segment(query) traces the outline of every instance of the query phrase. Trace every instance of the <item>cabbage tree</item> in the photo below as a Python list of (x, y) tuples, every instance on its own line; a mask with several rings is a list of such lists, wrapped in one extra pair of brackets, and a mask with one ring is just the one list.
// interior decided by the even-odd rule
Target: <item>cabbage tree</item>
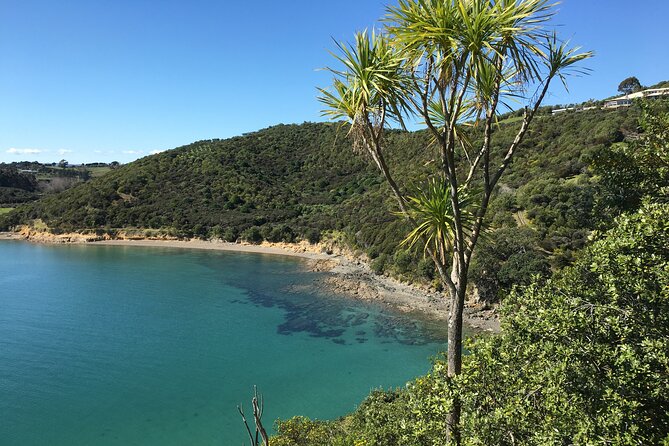
[[(388, 6), (381, 30), (358, 32), (352, 44), (340, 43), (334, 55), (341, 67), (328, 69), (334, 74), (332, 87), (320, 89), (325, 114), (331, 119), (348, 121), (355, 148), (367, 154), (385, 177), (402, 213), (414, 229), (407, 237), (409, 244), (421, 239), (426, 253), (433, 261), (450, 298), (448, 326), (448, 375), (455, 376), (461, 373), (463, 315), (468, 271), (475, 248), (482, 232), (489, 203), (498, 182), (511, 163), (553, 81), (557, 79), (566, 85), (566, 75), (578, 70), (575, 65), (593, 54), (570, 47), (547, 28), (556, 6), (547, 0), (399, 0), (396, 6)], [(385, 158), (384, 132), (393, 125), (404, 127), (406, 122), (421, 122), (433, 138), (430, 148), (437, 158), (434, 174), (425, 181), (428, 189), (412, 195), (390, 169)], [(499, 113), (513, 107), (513, 102), (523, 109), (523, 116), (514, 139), (508, 147), (496, 148), (494, 131)], [(449, 440), (459, 445), (460, 403), (455, 400), (447, 420)], [(483, 139), (480, 146), (473, 146), (468, 133), (471, 127), (482, 129)]]

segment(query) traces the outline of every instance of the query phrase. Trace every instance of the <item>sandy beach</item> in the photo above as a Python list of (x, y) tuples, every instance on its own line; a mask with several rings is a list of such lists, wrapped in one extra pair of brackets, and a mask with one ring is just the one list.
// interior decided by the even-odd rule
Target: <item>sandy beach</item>
[[(314, 245), (304, 242), (291, 244), (283, 243), (263, 243), (259, 245), (200, 240), (122, 239), (106, 239), (78, 234), (63, 234), (55, 236), (50, 234), (0, 233), (0, 240), (26, 240), (39, 243), (75, 244), (114, 246), (156, 247), (228, 251), (299, 257), (308, 260), (308, 267), (313, 271), (329, 273), (320, 285), (334, 292), (354, 298), (378, 302), (399, 311), (446, 322), (449, 310), (449, 299), (444, 294), (403, 283), (389, 276), (375, 274), (364, 261), (342, 252), (337, 252), (319, 244)], [(465, 309), (464, 322), (471, 330), (495, 332), (499, 331), (499, 319), (492, 310), (470, 306)]]
[(306, 247), (296, 244), (293, 250), (279, 244), (265, 244), (259, 245), (232, 243), (217, 241), (193, 240), (114, 240), (106, 240), (87, 242), (88, 244), (118, 246), (136, 246), (153, 247), (178, 248), (229, 251), (254, 253), (300, 257), (315, 260), (330, 259), (332, 256), (322, 252), (311, 251)]

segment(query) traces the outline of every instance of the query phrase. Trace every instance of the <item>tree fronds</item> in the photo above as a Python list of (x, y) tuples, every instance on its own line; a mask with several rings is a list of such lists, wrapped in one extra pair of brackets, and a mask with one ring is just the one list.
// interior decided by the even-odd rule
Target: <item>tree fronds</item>
[[(408, 198), (409, 213), (416, 223), (416, 227), (402, 240), (402, 245), (412, 247), (419, 241), (424, 241), (424, 251), (429, 247), (441, 257), (441, 261), (445, 263), (452, 246), (455, 235), (455, 221), (450, 186), (442, 177), (434, 177), (429, 179), (412, 194)], [(458, 204), (466, 231), (470, 229), (474, 219), (475, 211), (476, 194), (472, 191), (460, 190), (458, 194)]]

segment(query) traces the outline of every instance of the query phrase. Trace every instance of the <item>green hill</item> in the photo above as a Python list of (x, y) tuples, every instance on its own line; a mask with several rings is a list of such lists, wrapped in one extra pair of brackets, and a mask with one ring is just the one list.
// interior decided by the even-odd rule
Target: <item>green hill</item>
[[(20, 207), (0, 218), (0, 229), (6, 229), (41, 218), (53, 232), (90, 230), (111, 232), (128, 227), (157, 230), (174, 236), (189, 237), (282, 241), (301, 239), (318, 240), (322, 233), (338, 231), (350, 247), (368, 253), (374, 269), (429, 282), (433, 275), (431, 264), (421, 260), (421, 252), (407, 252), (397, 247), (407, 230), (381, 177), (362, 155), (353, 152), (344, 127), (335, 124), (307, 123), (299, 125), (279, 125), (230, 139), (201, 141), (136, 161), (66, 191)], [(589, 166), (601, 151), (637, 130), (638, 110), (632, 108), (615, 111), (594, 110), (550, 115), (548, 109), (537, 119), (510, 171), (504, 178), (489, 215), (491, 229), (502, 232), (487, 238), (472, 272), (489, 300), (508, 288), (518, 275), (546, 274), (549, 268), (569, 263), (573, 252), (583, 246), (590, 230), (605, 222), (597, 208), (599, 188)], [(426, 133), (394, 131), (387, 138), (389, 163), (409, 189), (419, 177), (419, 172), (409, 171), (404, 160), (417, 158), (431, 163), (434, 155)], [(502, 147), (513, 138), (518, 122), (511, 113), (500, 120), (497, 140)], [(478, 129), (471, 130), (476, 141)]]

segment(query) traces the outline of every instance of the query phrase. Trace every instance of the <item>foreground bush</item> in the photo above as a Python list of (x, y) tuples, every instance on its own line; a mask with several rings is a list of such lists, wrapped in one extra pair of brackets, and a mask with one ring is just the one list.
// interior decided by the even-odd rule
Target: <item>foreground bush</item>
[[(401, 391), (375, 392), (351, 415), (333, 422), (311, 422), (302, 418), (280, 423), (275, 444), (300, 446), (323, 445), (443, 445), (446, 414), (453, 396), (457, 393), (463, 402), (463, 443), (469, 445), (646, 445), (669, 444), (669, 204), (648, 204), (631, 216), (622, 216), (614, 228), (584, 251), (576, 262), (540, 286), (534, 285), (513, 294), (503, 305), (503, 330), (500, 335), (481, 338), (473, 342), (464, 364), (464, 372), (457, 381), (447, 379), (444, 361), (436, 361), (430, 373), (410, 383)], [(293, 432), (302, 427), (309, 433), (300, 437)]]

